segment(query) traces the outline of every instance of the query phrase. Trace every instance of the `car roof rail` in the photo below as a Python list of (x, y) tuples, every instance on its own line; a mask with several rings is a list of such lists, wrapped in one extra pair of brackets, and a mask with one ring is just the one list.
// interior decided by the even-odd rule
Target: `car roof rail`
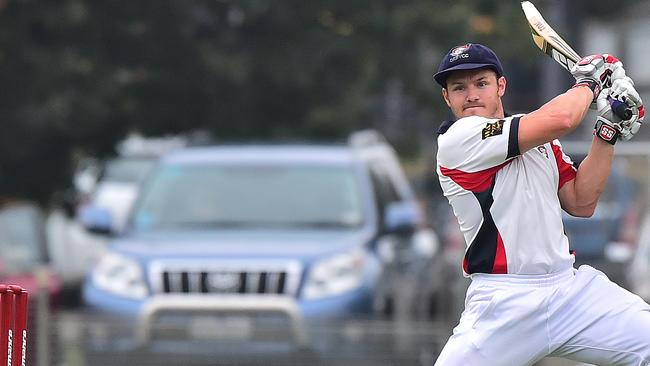
[(353, 147), (359, 148), (366, 147), (371, 147), (381, 145), (386, 145), (387, 141), (383, 135), (379, 132), (372, 129), (368, 129), (355, 132), (350, 135), (348, 139), (348, 144)]

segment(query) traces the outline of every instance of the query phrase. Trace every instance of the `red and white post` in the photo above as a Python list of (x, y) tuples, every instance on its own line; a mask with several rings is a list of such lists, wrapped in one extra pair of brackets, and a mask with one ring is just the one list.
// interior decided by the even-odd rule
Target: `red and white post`
[(25, 358), (27, 331), (27, 320), (28, 298), (27, 291), (19, 286), (0, 284), (0, 366), (25, 365)]
[(14, 337), (13, 358), (14, 360), (13, 365), (26, 366), (27, 333), (28, 300), (28, 294), (26, 290), (18, 286), (14, 286), (10, 285), (9, 288), (13, 290), (15, 300)]

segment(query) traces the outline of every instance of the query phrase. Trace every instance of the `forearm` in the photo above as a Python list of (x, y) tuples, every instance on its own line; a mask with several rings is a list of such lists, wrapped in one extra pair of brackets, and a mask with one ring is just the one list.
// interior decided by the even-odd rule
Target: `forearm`
[(588, 87), (577, 87), (570, 89), (566, 92), (554, 98), (538, 109), (522, 117), (520, 121), (519, 132), (519, 146), (522, 153), (530, 149), (558, 138), (564, 135), (577, 127), (584, 118), (593, 99), (593, 93)]
[(576, 208), (580, 211), (589, 213), (589, 216), (595, 210), (598, 200), (604, 190), (612, 166), (614, 151), (614, 147), (598, 138), (594, 138), (589, 153), (579, 166), (575, 180), (575, 200)]
[(568, 132), (578, 126), (586, 116), (590, 105), (593, 99), (593, 94), (589, 88), (585, 87), (576, 87), (568, 90), (564, 93), (554, 98), (536, 111), (547, 116), (551, 119), (564, 119), (564, 123), (567, 128), (564, 133)]

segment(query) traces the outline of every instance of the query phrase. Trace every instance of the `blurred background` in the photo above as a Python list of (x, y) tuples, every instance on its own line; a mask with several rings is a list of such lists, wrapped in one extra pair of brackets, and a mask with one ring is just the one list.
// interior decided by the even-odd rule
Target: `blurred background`
[[(0, 0), (0, 225), (0, 281), (24, 286), (31, 292), (29, 365), (309, 365), (432, 365), (462, 311), (466, 284), (460, 265), (465, 245), (435, 174), (436, 128), (450, 114), (432, 77), (442, 56), (452, 47), (469, 42), (484, 43), (495, 50), (504, 65), (508, 86), (504, 104), (509, 113), (526, 113), (573, 85), (571, 75), (534, 47), (519, 1), (473, 0), (442, 1), (314, 0), (203, 0), (59, 1)], [(650, 301), (650, 219), (646, 216), (650, 179), (650, 129), (643, 128), (633, 141), (617, 144), (615, 168), (593, 219), (565, 218), (565, 227), (579, 264), (589, 263), (605, 271), (613, 280)], [(540, 0), (534, 2), (547, 20), (581, 55), (606, 52), (619, 56), (644, 99), (650, 100), (650, 71), (645, 41), (650, 33), (650, 1)], [(592, 124), (588, 121), (561, 141), (577, 166), (590, 147)], [(547, 358), (540, 365), (574, 365)]]

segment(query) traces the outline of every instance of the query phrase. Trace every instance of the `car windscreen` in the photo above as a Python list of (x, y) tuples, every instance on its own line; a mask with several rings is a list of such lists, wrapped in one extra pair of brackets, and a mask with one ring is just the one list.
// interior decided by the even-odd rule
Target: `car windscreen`
[(152, 169), (155, 165), (157, 159), (152, 157), (125, 157), (123, 158), (117, 158), (107, 161), (101, 176), (100, 180), (107, 181), (125, 183), (140, 183), (144, 178)]
[(363, 218), (359, 188), (355, 171), (352, 166), (343, 165), (323, 166), (282, 164), (272, 165), (247, 165), (190, 165), (161, 167), (148, 183), (134, 211), (132, 226), (135, 231), (164, 229), (262, 227), (295, 228), (352, 228), (362, 225)]

